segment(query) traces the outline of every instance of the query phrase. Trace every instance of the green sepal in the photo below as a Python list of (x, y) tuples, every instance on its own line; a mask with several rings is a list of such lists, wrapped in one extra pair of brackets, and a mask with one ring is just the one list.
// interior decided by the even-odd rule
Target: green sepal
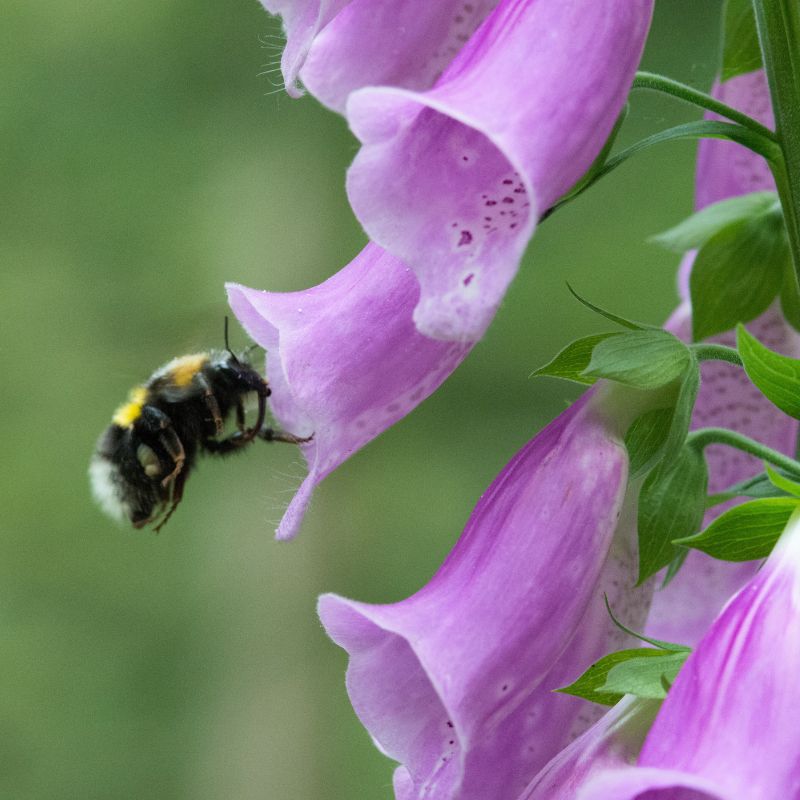
[(629, 479), (634, 480), (647, 473), (662, 460), (665, 464), (669, 464), (681, 450), (688, 434), (692, 414), (700, 383), (699, 366), (694, 356), (690, 355), (689, 362), (679, 383), (672, 406), (650, 410), (636, 418), (626, 433), (624, 440), (629, 453)]
[[(634, 648), (615, 652), (605, 656), (591, 666), (572, 684), (555, 690), (557, 692), (582, 698), (600, 704), (612, 706), (621, 700), (627, 690), (609, 689), (605, 688), (612, 673), (624, 665), (633, 665), (633, 669), (627, 674), (623, 673), (621, 683), (636, 683), (636, 676), (644, 672), (643, 665), (650, 660), (656, 660), (660, 664), (665, 657), (685, 659), (688, 653), (673, 653), (660, 649)], [(646, 687), (650, 688), (649, 680)]]
[[(644, 698), (659, 699), (666, 697), (667, 689), (674, 681), (679, 671), (690, 654), (688, 651), (674, 652), (659, 650), (640, 650), (640, 657), (625, 660), (611, 667), (607, 674), (606, 683), (597, 689), (598, 694), (606, 693), (629, 694)], [(647, 653), (647, 657), (641, 658), (642, 653)]]
[(566, 285), (571, 294), (583, 305), (594, 312), (615, 323), (632, 330), (662, 330), (656, 326), (631, 320), (615, 314), (600, 307), (592, 303), (578, 294), (567, 281)]
[(638, 586), (671, 562), (680, 553), (673, 541), (689, 536), (700, 528), (704, 512), (708, 477), (706, 464), (701, 450), (685, 445), (676, 458), (670, 462), (663, 461), (648, 476), (641, 488), (638, 507), (639, 567)]
[(765, 311), (781, 289), (785, 271), (792, 261), (782, 215), (771, 211), (755, 217), (740, 220), (722, 229), (712, 236), (700, 250), (695, 260), (690, 277), (690, 290), (693, 313), (693, 340), (698, 341), (733, 328), (737, 323), (750, 321)]
[(780, 293), (780, 297), (781, 309), (784, 317), (795, 330), (800, 331), (800, 291), (798, 291), (797, 279), (790, 264), (786, 267)]
[(679, 544), (699, 550), (720, 560), (738, 562), (763, 559), (769, 555), (784, 529), (790, 517), (800, 504), (800, 500), (793, 497), (781, 497), (755, 500), (733, 507), (719, 517), (698, 535), (674, 540)]
[(692, 215), (674, 227), (652, 237), (650, 241), (674, 252), (681, 253), (701, 247), (721, 230), (737, 222), (760, 215), (778, 206), (779, 201), (775, 192), (756, 192), (731, 198), (713, 204)]
[(674, 652), (685, 651), (690, 652), (691, 648), (685, 645), (675, 643), (646, 636), (629, 628), (620, 621), (614, 614), (609, 602), (606, 594), (604, 594), (604, 602), (608, 614), (615, 626), (625, 633), (639, 640), (649, 644), (659, 649)]
[(586, 385), (590, 385), (596, 382), (597, 378), (583, 374), (590, 362), (594, 348), (601, 342), (613, 336), (624, 335), (620, 332), (608, 332), (587, 336), (573, 341), (563, 349), (548, 363), (534, 371), (529, 377), (536, 377), (543, 376), (560, 378), (577, 382)]
[(793, 497), (800, 498), (800, 483), (785, 475), (780, 473), (767, 464), (765, 464), (765, 473), (770, 483), (776, 488)]
[(688, 347), (671, 333), (661, 330), (640, 330), (622, 334), (602, 341), (593, 350), (589, 364), (583, 374), (596, 379), (603, 378), (641, 389), (655, 389), (670, 383), (684, 373), (691, 359)]
[(722, 492), (709, 496), (706, 502), (706, 507), (709, 508), (738, 497), (748, 497), (758, 499), (772, 497), (786, 497), (787, 493), (770, 481), (767, 475), (764, 471), (729, 487)]
[(683, 446), (689, 431), (693, 411), (700, 385), (700, 370), (696, 358), (692, 355), (690, 362), (683, 376), (678, 392), (669, 432), (665, 441), (661, 456), (664, 464), (669, 464), (678, 454)]
[(593, 183), (605, 165), (609, 157), (620, 130), (630, 112), (630, 104), (626, 102), (616, 120), (611, 132), (597, 157), (586, 172), (570, 190), (560, 199), (559, 203), (567, 201), (580, 194)]
[(740, 324), (737, 328), (737, 347), (749, 379), (772, 403), (785, 413), (796, 419), (800, 419), (800, 360), (781, 355), (770, 350), (762, 344)]
[(628, 451), (629, 461), (629, 479), (633, 480), (647, 473), (659, 460), (663, 452), (664, 445), (669, 434), (674, 414), (674, 407), (652, 409), (644, 413), (635, 420), (629, 428), (624, 437), (624, 442)]
[(723, 37), (721, 81), (726, 81), (732, 78), (762, 68), (762, 58), (753, 8), (751, 0), (726, 0), (723, 15)]

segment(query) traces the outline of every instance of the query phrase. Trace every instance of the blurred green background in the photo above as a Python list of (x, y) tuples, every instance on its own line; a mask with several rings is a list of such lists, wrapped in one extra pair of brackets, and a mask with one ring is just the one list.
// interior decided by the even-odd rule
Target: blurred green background
[[(650, 322), (661, 322), (675, 303), (675, 259), (643, 241), (683, 217), (691, 208), (693, 146), (676, 143), (642, 155), (541, 226), (495, 324), (461, 369), (423, 406), (346, 464), (320, 487), (299, 539), (278, 545), (271, 533), (303, 471), (295, 449), (261, 447), (228, 462), (205, 461), (189, 483), (186, 501), (160, 536), (116, 528), (91, 504), (85, 472), (94, 441), (129, 388), (175, 354), (221, 344), (225, 280), (278, 290), (302, 289), (326, 278), (356, 254), (365, 240), (347, 205), (342, 176), (357, 147), (344, 122), (308, 98), (294, 102), (272, 87), (277, 26), (254, 0), (149, 0), (30, 3), (12, 0), (3, 4), (0, 94), (1, 309), (4, 422), (0, 575), (0, 797), (21, 800), (60, 798), (203, 800), (390, 798), (392, 764), (379, 754), (349, 708), (343, 682), (346, 656), (325, 637), (314, 612), (317, 594), (328, 590), (369, 601), (399, 600), (423, 584), (448, 552), (482, 491), (514, 452), (577, 393), (569, 384), (526, 376), (573, 337), (603, 329), (605, 324), (568, 297), (565, 279), (597, 303)], [(719, 2), (660, 0), (644, 66), (707, 89), (716, 65)], [(622, 142), (698, 115), (668, 100), (637, 93)]]

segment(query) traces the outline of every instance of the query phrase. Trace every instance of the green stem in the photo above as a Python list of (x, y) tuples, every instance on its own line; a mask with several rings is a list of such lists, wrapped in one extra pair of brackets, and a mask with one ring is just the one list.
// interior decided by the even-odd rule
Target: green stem
[(697, 140), (703, 138), (713, 138), (730, 140), (742, 145), (770, 161), (781, 157), (778, 145), (771, 139), (756, 133), (750, 129), (736, 123), (707, 120), (697, 120), (672, 127), (648, 136), (609, 158), (602, 167), (594, 172), (590, 179), (581, 182), (575, 191), (570, 191), (542, 214), (539, 221), (544, 221), (560, 208), (578, 197), (602, 178), (614, 170), (634, 155), (655, 145), (675, 140)]
[(714, 360), (721, 360), (739, 366), (743, 366), (743, 363), (737, 350), (733, 348), (720, 344), (706, 343), (699, 343), (690, 346), (699, 361)]
[(760, 43), (767, 75), (776, 125), (776, 134), (783, 156), (781, 161), (771, 163), (784, 213), (792, 253), (796, 279), (800, 288), (800, 4), (795, 0), (753, 0)]
[(680, 82), (654, 73), (639, 71), (636, 75), (632, 88), (643, 88), (662, 92), (689, 103), (715, 113), (737, 123), (770, 140), (775, 140), (775, 134), (756, 120), (709, 95)]
[(800, 462), (795, 460), (752, 439), (729, 429), (709, 427), (696, 430), (689, 434), (686, 441), (687, 445), (701, 449), (711, 444), (722, 444), (733, 447), (770, 463), (785, 470), (795, 476), (800, 478)]

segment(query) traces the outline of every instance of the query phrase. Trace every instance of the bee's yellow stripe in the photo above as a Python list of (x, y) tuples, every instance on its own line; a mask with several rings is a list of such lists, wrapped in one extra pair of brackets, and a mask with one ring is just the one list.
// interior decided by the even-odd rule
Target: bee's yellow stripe
[(112, 418), (112, 422), (120, 427), (127, 428), (131, 427), (141, 414), (142, 408), (146, 401), (147, 397), (147, 392), (146, 388), (140, 386), (133, 389), (130, 393), (128, 401), (119, 407), (115, 412)]
[(168, 367), (168, 375), (176, 387), (182, 388), (188, 386), (192, 381), (194, 377), (208, 361), (208, 355), (205, 353), (199, 353), (185, 356), (175, 359)]

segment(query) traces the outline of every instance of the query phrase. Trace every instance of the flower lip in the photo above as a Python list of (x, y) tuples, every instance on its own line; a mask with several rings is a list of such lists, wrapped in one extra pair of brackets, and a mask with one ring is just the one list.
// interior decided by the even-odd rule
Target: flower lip
[[(403, 227), (414, 226), (419, 196), (428, 198), (448, 184), (459, 197), (458, 208), (444, 207), (439, 201), (424, 202), (431, 215), (415, 232), (426, 241), (426, 260), (436, 260), (436, 269), (415, 269), (423, 294), (414, 312), (414, 323), (423, 334), (445, 340), (475, 340), (481, 337), (493, 318), (535, 228), (540, 211), (528, 173), (502, 134), (489, 129), (468, 109), (453, 106), (434, 94), (389, 87), (368, 87), (351, 93), (346, 107), (351, 129), (364, 144), (347, 174), (347, 191), (358, 218), (375, 220), (369, 229), (378, 243), (392, 246), (395, 253), (410, 264), (418, 260), (417, 243), (400, 234), (399, 219), (406, 217)], [(418, 169), (429, 187), (418, 186), (409, 192), (408, 207), (392, 211), (387, 217), (372, 213), (376, 156), (389, 161), (401, 158), (412, 129), (436, 129), (426, 167), (420, 168), (421, 153), (416, 155)], [(441, 162), (442, 149), (449, 151), (454, 164)], [(447, 141), (442, 147), (433, 145), (436, 139)], [(493, 271), (486, 271), (485, 261), (493, 263)], [(437, 231), (447, 229), (444, 239)], [(420, 150), (420, 140), (412, 148)], [(455, 186), (461, 180), (467, 184)]]
[(502, 0), (468, 41), (433, 88), (423, 93), (396, 87), (369, 87), (353, 92), (347, 103), (348, 120), (363, 145), (348, 173), (347, 190), (354, 211), (373, 240), (408, 263), (418, 276), (423, 291), (414, 321), (425, 335), (448, 340), (476, 339), (484, 332), (512, 279), (541, 212), (575, 183), (596, 158), (614, 125), (637, 66), (652, 11), (650, 0), (621, 4), (615, 0), (580, 0), (565, 5), (562, 0), (538, 0), (534, 3)]
[(301, 447), (310, 470), (277, 530), (278, 538), (291, 538), (297, 531), (314, 487), (341, 463), (424, 400), (446, 379), (470, 351), (472, 344), (435, 341), (420, 334), (413, 324), (412, 311), (419, 297), (419, 285), (408, 267), (375, 245), (368, 245), (350, 264), (321, 284), (304, 291), (284, 293), (264, 292), (234, 284), (227, 284), (230, 305), (245, 330), (268, 352), (266, 376), (271, 386), (270, 409), (283, 429), (300, 436), (314, 435), (313, 440)]
[[(609, 771), (597, 777), (577, 794), (576, 800), (637, 800), (637, 798), (657, 800), (662, 797), (666, 800), (742, 800), (741, 794), (731, 794), (716, 783), (705, 778), (675, 770), (656, 768), (639, 768)], [(660, 790), (673, 790), (666, 793)]]
[[(438, 684), (437, 677), (415, 653), (410, 642), (396, 627), (391, 615), (381, 614), (381, 607), (359, 603), (330, 594), (319, 597), (318, 612), (322, 623), (332, 640), (349, 652), (371, 647), (380, 652), (382, 678), (379, 683), (366, 682), (380, 698), (375, 697), (370, 689), (359, 692), (354, 707), (362, 722), (371, 732), (380, 727), (383, 735), (375, 740), (379, 748), (387, 755), (403, 764), (409, 783), (411, 774), (427, 775), (429, 784), (440, 790), (456, 790), (463, 767), (463, 754), (468, 744), (463, 722), (455, 714), (447, 712), (442, 686)], [(381, 719), (372, 710), (378, 703), (386, 714), (387, 696), (391, 698), (394, 729), (387, 730)], [(359, 676), (348, 672), (348, 687), (351, 691)], [(419, 714), (419, 706), (424, 704), (426, 711), (424, 715)]]
[(499, 0), (438, 0), (429, 3), (364, 0), (354, 0), (316, 35), (301, 71), (301, 79), (310, 92), (329, 108), (343, 113), (349, 93), (365, 86), (385, 85), (420, 90), (430, 88)]
[[(455, 548), (426, 586), (406, 600), (387, 605), (370, 605), (327, 594), (320, 599), (319, 614), (331, 637), (350, 653), (347, 684), (353, 707), (381, 749), (404, 765), (394, 778), (406, 797), (430, 796), (476, 800), (492, 796), (515, 796), (569, 738), (580, 733), (592, 721), (580, 699), (552, 693), (606, 651), (610, 642), (603, 623), (612, 628), (602, 603), (602, 591), (616, 592), (634, 584), (636, 561), (628, 547), (615, 537), (620, 526), (633, 533), (633, 514), (624, 502), (628, 459), (615, 421), (607, 419), (606, 397), (592, 390), (540, 433), (513, 458), (481, 498)], [(637, 614), (645, 607), (632, 597), (625, 610)]]

